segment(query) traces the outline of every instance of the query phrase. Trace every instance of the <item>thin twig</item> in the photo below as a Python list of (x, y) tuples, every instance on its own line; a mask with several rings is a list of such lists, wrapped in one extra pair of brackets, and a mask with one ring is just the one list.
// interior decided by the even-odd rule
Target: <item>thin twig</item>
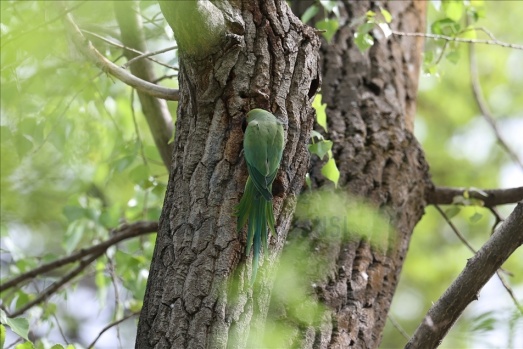
[(87, 347), (88, 349), (93, 348), (96, 343), (102, 335), (104, 333), (111, 328), (118, 325), (128, 319), (139, 314), (139, 312), (134, 312), (120, 319), (109, 324), (105, 327), (102, 330), (89, 346)]
[[(513, 274), (500, 267), (496, 273), (506, 291), (512, 299), (514, 303), (519, 310), (523, 312), (523, 310), (520, 306), (519, 303), (515, 297), (513, 292), (509, 285), (506, 282), (500, 273), (502, 272), (508, 275), (512, 275)], [(435, 207), (443, 217), (448, 224), (461, 241), (476, 255), (477, 252), (467, 241), (446, 215), (437, 204)]]
[[(81, 31), (85, 33), (95, 37), (109, 44), (122, 49), (128, 50), (137, 54), (142, 55), (146, 55), (146, 54), (140, 51), (108, 39), (96, 33), (89, 31), (90, 30), (81, 29)], [(147, 59), (158, 64), (170, 69), (178, 71), (179, 68), (160, 61), (150, 57), (147, 57)], [(124, 68), (124, 66), (121, 67)]]
[(451, 228), (456, 235), (462, 242), (463, 244), (467, 246), (470, 251), (475, 255), (476, 251), (459, 231), (457, 228), (448, 217), (445, 213), (438, 205), (434, 205), (437, 210), (442, 216), (447, 223)]
[(143, 221), (125, 225), (117, 229), (112, 237), (106, 241), (74, 253), (69, 256), (43, 265), (20, 275), (0, 285), (0, 293), (15, 286), (24, 281), (71, 263), (79, 261), (84, 257), (96, 253), (104, 253), (109, 247), (118, 243), (121, 241), (141, 235), (151, 233), (157, 231), (159, 223), (151, 221)]
[(503, 138), (500, 132), (494, 117), (487, 104), (484, 97), (479, 79), (474, 45), (469, 45), (469, 65), (471, 84), (473, 90), (473, 94), (477, 105), (481, 113), (492, 129), (499, 143), (513, 161), (523, 170), (523, 163), (512, 149), (508, 145)]
[(409, 340), (410, 338), (410, 336), (408, 334), (402, 327), (394, 318), (391, 314), (388, 314), (387, 316), (393, 326), (405, 339)]
[(491, 234), (493, 234), (498, 225), (505, 219), (500, 215), (500, 214), (496, 208), (497, 207), (489, 207), (489, 209), (494, 216), (495, 217), (495, 221), (493, 225), (491, 230)]
[[(113, 286), (113, 288), (115, 296), (114, 303), (115, 301), (115, 313), (118, 314), (119, 310), (121, 307), (120, 296), (119, 292), (118, 283), (116, 279), (115, 266), (113, 259), (110, 257), (108, 253), (105, 253), (106, 257), (107, 257), (109, 269), (109, 273)], [(121, 347), (121, 340), (119, 327), (118, 326), (116, 327), (117, 333), (117, 338), (120, 345)]]
[(78, 266), (68, 273), (58, 281), (54, 283), (46, 289), (41, 293), (32, 301), (27, 303), (22, 307), (13, 312), (11, 316), (16, 317), (21, 315), (34, 306), (43, 302), (49, 297), (57, 291), (63, 286), (74, 278), (78, 275), (95, 260), (104, 253), (103, 251), (95, 253), (88, 258), (81, 260)]
[[(170, 51), (175, 50), (179, 47), (175, 46), (171, 46), (166, 48), (151, 52), (142, 54), (133, 58), (124, 64), (124, 65), (121, 67), (125, 69), (135, 62), (142, 59), (148, 58), (152, 56), (156, 55)], [(178, 71), (178, 68), (174, 67), (170, 68)]]
[(134, 90), (131, 91), (130, 100), (130, 104), (131, 114), (135, 131), (138, 143), (140, 147), (140, 152), (144, 165), (148, 166), (147, 160), (145, 154), (144, 146), (139, 129), (136, 117), (136, 114), (134, 106)]
[(64, 16), (64, 22), (68, 27), (70, 35), (80, 51), (103, 71), (112, 75), (124, 83), (152, 96), (163, 99), (175, 101), (179, 101), (179, 91), (176, 89), (167, 88), (143, 80), (129, 73), (129, 72), (113, 63), (100, 53), (84, 35), (74, 21), (72, 15), (69, 13)]
[(523, 45), (508, 43), (497, 40), (470, 39), (465, 38), (453, 37), (444, 35), (425, 33), (413, 33), (391, 30), (392, 34), (400, 36), (413, 37), (421, 37), (428, 38), (436, 40), (443, 40), (451, 42), (456, 42), (472, 44), (481, 44), (494, 45), (502, 47), (523, 50)]
[(496, 272), (496, 273), (503, 286), (508, 293), (517, 309), (521, 312), (522, 316), (523, 314), (523, 308), (515, 296), (513, 291), (504, 278), (501, 274), (501, 269)]

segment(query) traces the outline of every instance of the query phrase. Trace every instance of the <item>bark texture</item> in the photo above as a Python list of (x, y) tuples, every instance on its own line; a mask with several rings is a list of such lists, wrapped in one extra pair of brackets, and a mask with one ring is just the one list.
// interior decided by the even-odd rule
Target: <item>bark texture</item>
[[(162, 9), (177, 36), (176, 14), (181, 3), (183, 13), (191, 13), (196, 20), (192, 24), (199, 27), (198, 18), (223, 18), (226, 28), (221, 39), (213, 35), (213, 42), (203, 44), (209, 51), (192, 48), (180, 52), (180, 97), (172, 166), (143, 307), (139, 322), (136, 348), (202, 348), (245, 347), (253, 311), (265, 312), (268, 307), (270, 284), (268, 271), (281, 250), (289, 227), (296, 200), (309, 164), (306, 146), (313, 121), (310, 101), (318, 85), (319, 39), (312, 29), (304, 26), (291, 12), (285, 1), (265, 0), (261, 1), (224, 1), (193, 6), (188, 2), (162, 2)], [(248, 174), (241, 153), (243, 136), (241, 126), (244, 115), (254, 107), (266, 108), (285, 122), (286, 142), (281, 168), (273, 188), (278, 237), (271, 239), (270, 257), (258, 273), (258, 282), (264, 286), (254, 297), (249, 278), (251, 258), (244, 257), (245, 234), (236, 234), (235, 227), (234, 206), (238, 203)], [(236, 269), (236, 283), (227, 284)], [(190, 45), (185, 36), (180, 38), (184, 45)], [(187, 32), (186, 22), (181, 30)], [(205, 16), (197, 13), (205, 10)], [(247, 267), (237, 265), (246, 262)]]
[[(328, 132), (325, 137), (334, 141), (333, 153), (341, 173), (340, 184), (349, 195), (366, 198), (387, 216), (393, 228), (385, 238), (387, 245), (383, 251), (363, 238), (346, 240), (341, 236), (325, 239), (326, 232), (318, 225), (297, 222), (291, 236), (308, 236), (311, 244), (311, 266), (327, 264), (327, 271), (319, 280), (315, 280), (311, 289), (331, 310), (321, 326), (304, 331), (294, 339), (294, 346), (306, 348), (378, 348), (387, 316), (407, 250), (412, 230), (423, 214), (430, 185), (427, 165), (419, 145), (412, 134), (412, 121), (414, 117), (419, 67), (421, 59), (422, 41), (418, 38), (392, 37), (387, 39), (379, 29), (372, 31), (375, 41), (374, 47), (362, 54), (352, 41), (357, 26), (351, 25), (351, 20), (363, 16), (369, 9), (379, 13), (378, 5), (386, 7), (393, 16), (392, 28), (406, 32), (425, 32), (425, 2), (395, 1), (378, 4), (372, 1), (342, 1), (339, 7), (341, 20), (340, 28), (329, 45), (325, 41), (321, 49), (323, 78), (322, 92), (323, 102), (327, 104)], [(314, 186), (321, 187), (328, 184), (320, 172), (323, 163), (316, 158), (312, 163), (311, 179)]]

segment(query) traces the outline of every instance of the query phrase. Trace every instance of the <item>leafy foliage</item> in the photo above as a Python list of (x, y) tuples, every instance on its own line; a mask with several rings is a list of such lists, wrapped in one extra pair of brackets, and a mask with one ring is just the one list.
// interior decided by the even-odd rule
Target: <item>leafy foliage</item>
[[(63, 9), (57, 3), (1, 1), (2, 18), (1, 123), (1, 219), (2, 253), (2, 282), (46, 262), (54, 260), (111, 237), (111, 230), (124, 223), (140, 220), (158, 220), (167, 181), (167, 173), (135, 98), (131, 98), (131, 89), (107, 76), (80, 55), (66, 33), (62, 24)], [(153, 250), (155, 236), (146, 236), (126, 242), (112, 248), (83, 274), (86, 280), (94, 279), (101, 307), (113, 308), (113, 320), (140, 309)], [(114, 42), (120, 41), (111, 2), (70, 2), (68, 6), (99, 51), (118, 64), (123, 64), (122, 49), (89, 34), (93, 32)], [(77, 281), (31, 311), (27, 319), (1, 319), (13, 331), (27, 340), (28, 327), (39, 329), (36, 318), (50, 330), (65, 324), (65, 332), (72, 336), (79, 321), (67, 306), (69, 296), (85, 287)], [(2, 304), (11, 311), (18, 309), (34, 299), (40, 291), (69, 272), (71, 267), (63, 267), (50, 274), (36, 278), (16, 291), (9, 290), (1, 294)], [(146, 36), (152, 48), (167, 46), (171, 40), (157, 4), (142, 2), (141, 8)], [(155, 65), (157, 77), (171, 73), (167, 68)], [(162, 57), (170, 64), (177, 64), (170, 51)], [(94, 339), (80, 334), (82, 342)], [(42, 341), (36, 340), (35, 347), (42, 347)], [(176, 107), (174, 103), (168, 107), (174, 113)], [(12, 341), (12, 335), (8, 332), (8, 341)]]
[[(126, 222), (158, 219), (168, 176), (131, 89), (105, 75), (79, 54), (62, 26), (63, 9), (53, 2), (0, 1), (1, 20), (0, 177), (1, 282), (111, 237), (111, 230)], [(496, 139), (478, 116), (467, 76), (466, 46), (427, 39), (424, 70), (429, 75), (421, 78), (416, 133), (423, 145), (435, 183), (448, 186), (489, 187), (521, 185), (521, 172), (496, 144)], [(27, 340), (30, 329), (36, 339), (18, 344), (15, 348), (64, 348), (57, 342), (65, 340), (55, 334), (63, 330), (71, 344), (66, 349), (83, 347), (94, 339), (80, 315), (86, 306), (75, 294), (91, 291), (99, 306), (96, 311), (109, 322), (140, 311), (155, 240), (155, 236), (143, 236), (112, 247), (68, 286), (22, 316), (10, 318), (1, 310), (0, 345), (11, 343), (19, 337)], [(416, 229), (391, 312), (411, 334), (425, 310), (462, 268), (471, 254), (453, 234), (435, 210), (431, 207)], [(481, 295), (478, 306), (466, 313), (444, 342), (445, 347), (472, 347), (478, 343), (501, 347), (515, 347), (521, 343), (522, 310), (515, 310), (502, 287), (489, 286)], [(522, 88), (521, 53), (490, 47), (477, 47), (481, 82), (499, 124), (511, 142), (519, 145), (523, 102), (519, 95)], [(518, 41), (519, 14), (504, 3), (473, 1), (444, 1), (430, 10), (430, 33), (465, 38), (483, 35), (479, 27), (485, 27), (513, 42)], [(111, 2), (68, 2), (85, 34), (105, 56), (118, 64), (123, 64), (122, 50), (100, 38), (120, 41)], [(456, 201), (463, 206), (447, 208), (447, 214), (473, 246), (478, 247), (487, 239), (494, 220), (488, 210), (464, 195)], [(0, 293), (3, 308), (13, 311), (33, 301), (42, 290), (68, 273), (74, 267), (66, 265), (17, 288)], [(149, 50), (159, 49), (172, 44), (172, 35), (155, 2), (141, 2), (140, 8)], [(280, 293), (289, 298), (281, 299), (290, 320), (304, 327), (320, 319), (324, 310), (307, 293)], [(355, 41), (362, 52), (373, 44), (372, 29), (384, 30), (394, 18), (384, 9), (376, 10), (359, 19)], [(331, 41), (339, 28), (337, 1), (318, 1), (301, 18), (306, 23), (323, 11), (325, 20), (318, 25), (327, 41)], [(332, 155), (333, 142), (314, 131), (309, 151), (327, 162), (321, 172), (336, 185), (340, 175)], [(285, 286), (301, 291), (308, 280), (299, 278), (305, 272), (297, 269), (294, 257), (301, 258), (300, 246), (293, 246), (282, 269)], [(313, 204), (328, 207), (344, 199), (328, 192), (302, 199), (298, 213), (314, 216)], [(267, 345), (282, 346), (289, 331), (278, 319), (270, 319), (266, 326), (276, 335), (266, 339)], [(385, 333), (383, 347), (401, 347), (405, 341), (389, 323)], [(318, 96), (314, 101), (319, 125), (327, 132), (326, 107)], [(345, 217), (356, 227), (358, 216), (372, 215), (364, 205), (352, 207)], [(519, 271), (522, 257), (520, 250), (504, 265), (508, 271)], [(175, 74), (172, 69), (154, 64), (158, 79)], [(178, 61), (176, 55), (170, 52), (159, 57), (174, 67)], [(523, 276), (516, 272), (509, 282), (516, 288), (523, 284)], [(175, 88), (175, 79), (162, 79), (162, 83)], [(176, 103), (169, 103), (171, 114), (175, 117)], [(493, 313), (489, 301), (503, 311)]]

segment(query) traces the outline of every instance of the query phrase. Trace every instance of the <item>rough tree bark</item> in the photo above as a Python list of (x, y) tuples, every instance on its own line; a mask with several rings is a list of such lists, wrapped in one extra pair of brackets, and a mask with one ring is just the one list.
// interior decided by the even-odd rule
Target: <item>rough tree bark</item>
[[(312, 348), (376, 348), (380, 343), (388, 312), (414, 227), (423, 214), (427, 194), (431, 188), (427, 165), (419, 145), (412, 134), (412, 129), (422, 48), (422, 39), (392, 37), (387, 40), (378, 28), (372, 32), (376, 42), (371, 49), (362, 54), (352, 41), (357, 26), (351, 25), (351, 20), (363, 16), (369, 9), (379, 13), (379, 5), (386, 7), (393, 16), (392, 28), (406, 32), (425, 32), (425, 2), (407, 1), (394, 1), (379, 4), (373, 1), (344, 1), (339, 3), (341, 27), (330, 44), (322, 43), (322, 101), (327, 104), (328, 130), (327, 138), (334, 142), (333, 153), (341, 173), (340, 184), (350, 195), (367, 198), (389, 218), (393, 229), (389, 233), (386, 253), (373, 246), (364, 238), (348, 241), (341, 236), (326, 241), (321, 227), (297, 222), (289, 238), (308, 236), (311, 242), (311, 266), (327, 262), (328, 270), (321, 279), (314, 282), (314, 293), (333, 311), (318, 328), (312, 331), (303, 331), (294, 339), (295, 347)], [(322, 187), (326, 181), (320, 172), (322, 163), (317, 159), (312, 163), (311, 180), (316, 187)]]
[[(180, 97), (172, 166), (142, 312), (139, 320), (136, 348), (196, 348), (245, 347), (253, 311), (266, 312), (268, 307), (270, 284), (270, 268), (283, 246), (299, 191), (309, 164), (306, 146), (313, 121), (313, 114), (310, 103), (319, 83), (319, 39), (313, 29), (305, 26), (292, 14), (285, 1), (280, 0), (246, 1), (173, 1), (161, 3), (162, 11), (174, 31), (180, 50)], [(278, 238), (271, 241), (271, 255), (258, 274), (258, 280), (264, 287), (254, 296), (248, 277), (250, 270), (250, 257), (244, 267), (238, 265), (246, 261), (244, 256), (245, 236), (235, 232), (234, 207), (239, 200), (248, 174), (240, 152), (243, 137), (241, 127), (243, 116), (255, 106), (269, 110), (286, 123), (286, 143), (281, 169), (274, 186)], [(235, 270), (238, 282), (231, 285), (226, 284)], [(231, 302), (228, 294), (235, 292), (235, 301)]]

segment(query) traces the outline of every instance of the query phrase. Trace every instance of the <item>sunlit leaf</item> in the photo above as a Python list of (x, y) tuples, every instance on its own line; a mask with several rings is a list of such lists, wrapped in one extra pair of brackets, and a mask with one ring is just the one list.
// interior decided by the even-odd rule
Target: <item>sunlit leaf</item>
[(327, 104), (323, 103), (322, 102), (322, 95), (317, 93), (311, 106), (315, 109), (316, 113), (316, 120), (319, 125), (323, 127), (323, 128), (327, 133), (327, 117), (326, 112)]
[(29, 323), (27, 319), (19, 317), (20, 318), (11, 318), (7, 317), (4, 311), (0, 309), (0, 322), (8, 326), (15, 333), (24, 339), (29, 341), (28, 337), (29, 329)]
[(462, 209), (458, 206), (454, 205), (449, 208), (445, 210), (445, 215), (450, 219), (456, 216), (461, 210)]
[(323, 167), (322, 166), (321, 172), (323, 176), (324, 176), (335, 184), (336, 188), (340, 177), (340, 173), (337, 167), (335, 160), (331, 157)]
[(316, 23), (316, 27), (321, 30), (323, 30), (322, 34), (328, 42), (330, 42), (339, 28), (339, 23), (337, 19), (326, 19), (319, 21)]
[(386, 22), (387, 23), (391, 23), (392, 21), (392, 16), (389, 11), (388, 11), (380, 6), (380, 11)]
[(442, 2), (442, 9), (447, 17), (457, 22), (461, 19), (464, 13), (465, 8), (464, 6), (464, 2), (461, 0), (445, 0), (443, 1)]

